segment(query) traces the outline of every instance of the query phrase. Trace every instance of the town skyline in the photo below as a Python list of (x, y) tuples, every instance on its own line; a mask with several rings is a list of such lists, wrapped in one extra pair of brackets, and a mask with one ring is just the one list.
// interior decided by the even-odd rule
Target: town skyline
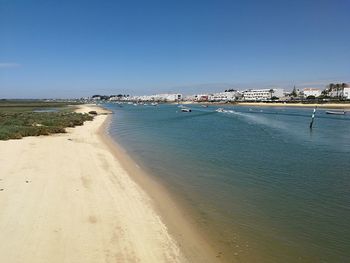
[(184, 86), (186, 85), (172, 88), (165, 88), (154, 92), (150, 91), (143, 93), (138, 92), (134, 93), (127, 89), (112, 88), (108, 89), (99, 89), (92, 91), (85, 91), (75, 96), (41, 96), (37, 97), (33, 96), (25, 96), (23, 97), (19, 96), (13, 97), (0, 94), (0, 99), (74, 99), (93, 96), (91, 94), (98, 94), (104, 96), (109, 96), (115, 94), (126, 94), (134, 96), (151, 96), (157, 94), (173, 94), (180, 93), (185, 96), (189, 96), (199, 94), (207, 94), (224, 92), (226, 90), (232, 89), (240, 91), (259, 89), (283, 89), (286, 93), (291, 92), (295, 88), (302, 90), (308, 88), (323, 90), (327, 87), (332, 83), (344, 83), (348, 84), (350, 81), (331, 81), (312, 81), (300, 83), (297, 85), (281, 85), (265, 84), (261, 85), (253, 84), (242, 84), (240, 85), (236, 84), (222, 83), (216, 84), (218, 83), (195, 84)]
[(88, 97), (82, 98), (85, 101), (94, 101), (139, 102), (228, 102), (293, 102), (317, 101), (325, 103), (330, 101), (337, 102), (350, 100), (350, 84), (342, 82), (340, 83), (330, 83), (323, 89), (309, 87), (301, 89), (294, 86), (292, 91), (288, 91), (282, 88), (248, 89), (241, 90), (239, 89), (228, 89), (218, 92), (207, 92), (188, 95), (180, 93), (162, 93), (147, 95), (114, 94), (106, 95), (96, 94)]

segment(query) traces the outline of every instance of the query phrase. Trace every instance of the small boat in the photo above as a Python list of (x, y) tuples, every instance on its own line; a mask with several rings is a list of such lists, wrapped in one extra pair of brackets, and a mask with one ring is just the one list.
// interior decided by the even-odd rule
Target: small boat
[(346, 112), (344, 111), (326, 111), (326, 114), (341, 115), (345, 115)]
[(155, 102), (150, 104), (152, 105), (150, 106), (157, 106), (159, 104)]
[(226, 111), (222, 108), (218, 108), (217, 110), (216, 108), (216, 112), (224, 112)]
[(193, 111), (189, 108), (181, 108), (181, 111), (184, 112), (190, 112)]
[(201, 105), (201, 107), (207, 108), (209, 106), (207, 105)]

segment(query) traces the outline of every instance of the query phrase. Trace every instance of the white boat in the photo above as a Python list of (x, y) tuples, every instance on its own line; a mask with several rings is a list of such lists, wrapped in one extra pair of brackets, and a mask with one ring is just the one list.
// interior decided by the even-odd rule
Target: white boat
[(152, 105), (150, 106), (157, 106), (159, 104), (155, 102), (150, 104)]
[(218, 108), (217, 110), (216, 108), (216, 112), (224, 112), (226, 111), (222, 108)]
[(326, 114), (341, 115), (345, 115), (346, 112), (344, 111), (326, 111)]
[(207, 108), (209, 106), (207, 105), (201, 105), (201, 107)]
[(189, 108), (181, 108), (181, 111), (184, 112), (190, 112), (193, 111)]

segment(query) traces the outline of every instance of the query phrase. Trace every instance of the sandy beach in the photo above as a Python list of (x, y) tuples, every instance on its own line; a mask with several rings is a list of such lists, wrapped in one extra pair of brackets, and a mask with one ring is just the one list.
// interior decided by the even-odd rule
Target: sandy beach
[[(20, 140), (0, 141), (0, 262), (14, 263), (111, 262), (215, 262), (216, 258), (196, 235), (191, 233), (191, 228), (174, 208), (167, 214), (160, 215), (161, 205), (154, 201), (157, 197), (171, 200), (167, 196), (156, 192), (149, 194), (139, 185), (145, 178), (135, 181), (130, 173), (137, 172), (137, 167), (124, 168), (126, 164), (133, 165), (131, 161), (120, 161), (117, 154), (113, 153), (111, 146), (106, 144), (106, 137), (100, 135), (109, 115), (97, 115), (94, 120), (79, 127), (69, 129), (66, 134), (25, 138)], [(95, 106), (86, 105), (79, 108), (80, 113), (95, 109), (101, 114), (104, 110)], [(175, 218), (179, 218), (178, 225)]]

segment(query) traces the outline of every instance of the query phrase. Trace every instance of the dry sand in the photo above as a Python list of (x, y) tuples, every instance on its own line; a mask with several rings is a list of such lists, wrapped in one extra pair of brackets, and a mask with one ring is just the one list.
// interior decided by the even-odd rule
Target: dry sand
[[(181, 239), (175, 239), (157, 210), (154, 200), (130, 176), (98, 133), (108, 115), (99, 115), (91, 122), (86, 122), (84, 126), (68, 129), (68, 133), (50, 136), (28, 137), (21, 140), (0, 141), (0, 262), (15, 263), (125, 262), (212, 262), (217, 260), (209, 254), (203, 242), (191, 236), (192, 244), (181, 243)], [(91, 106), (83, 106), (78, 111), (85, 112), (91, 110), (103, 111), (102, 109)]]

